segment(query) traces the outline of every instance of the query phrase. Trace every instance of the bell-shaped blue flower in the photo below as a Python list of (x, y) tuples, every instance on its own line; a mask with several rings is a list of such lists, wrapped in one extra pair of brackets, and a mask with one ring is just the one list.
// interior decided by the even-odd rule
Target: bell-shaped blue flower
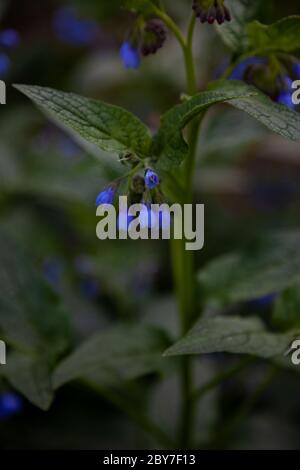
[(157, 173), (151, 169), (147, 169), (145, 173), (145, 178), (144, 176), (146, 188), (153, 189), (159, 184), (160, 180), (159, 177)]
[(261, 57), (253, 56), (248, 58), (241, 61), (234, 69), (231, 73), (229, 77), (230, 80), (243, 80), (246, 72), (249, 66), (256, 65), (264, 64), (266, 63), (266, 59)]
[(122, 44), (120, 51), (120, 55), (124, 65), (127, 69), (135, 69), (139, 68), (141, 60), (140, 59), (140, 55), (139, 50), (132, 45), (129, 41), (127, 41)]
[(112, 204), (114, 199), (115, 193), (115, 188), (114, 188), (111, 186), (110, 186), (107, 188), (98, 195), (96, 199), (96, 206), (98, 206), (102, 204)]
[(293, 68), (294, 74), (295, 74), (297, 79), (300, 79), (300, 62), (299, 62), (295, 64)]

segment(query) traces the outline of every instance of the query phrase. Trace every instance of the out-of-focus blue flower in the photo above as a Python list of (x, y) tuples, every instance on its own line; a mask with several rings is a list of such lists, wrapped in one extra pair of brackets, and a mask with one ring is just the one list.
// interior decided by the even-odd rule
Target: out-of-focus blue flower
[(229, 77), (230, 80), (243, 80), (244, 77), (247, 70), (249, 66), (254, 65), (266, 64), (266, 59), (261, 57), (254, 56), (243, 60), (236, 66), (232, 72)]
[(18, 395), (12, 392), (8, 392), (0, 394), (0, 420), (6, 419), (18, 414), (22, 411), (23, 407), (23, 402), (22, 398)]
[(10, 68), (11, 64), (11, 62), (9, 58), (6, 54), (2, 53), (0, 53), (0, 79), (5, 76), (8, 72)]
[(49, 284), (55, 289), (59, 288), (61, 284), (63, 272), (63, 265), (61, 260), (57, 258), (53, 257), (46, 257), (43, 261), (43, 266), (42, 268), (44, 277)]
[(124, 65), (127, 69), (137, 69), (140, 65), (141, 60), (140, 59), (140, 54), (137, 48), (136, 48), (128, 41), (127, 41), (122, 44), (120, 51), (120, 55)]
[(292, 181), (288, 180), (281, 179), (280, 181), (256, 181), (250, 189), (250, 196), (252, 201), (257, 209), (268, 212), (273, 210), (277, 210), (285, 207), (292, 203), (297, 195), (297, 187)]
[(96, 199), (96, 206), (98, 206), (102, 204), (112, 204), (114, 199), (115, 193), (115, 188), (114, 188), (111, 186), (110, 186), (107, 188), (98, 195)]
[(159, 177), (157, 173), (151, 169), (147, 169), (145, 173), (145, 178), (144, 176), (146, 187), (148, 187), (149, 189), (153, 189), (159, 184), (160, 180)]
[(79, 18), (76, 13), (76, 10), (70, 7), (61, 7), (56, 13), (53, 20), (53, 27), (56, 34), (59, 39), (66, 43), (78, 46), (87, 46), (94, 43), (99, 33), (99, 25), (93, 20)]
[(11, 48), (15, 47), (19, 44), (20, 40), (20, 38), (19, 34), (16, 30), (12, 29), (8, 29), (0, 32), (0, 46), (7, 48)]

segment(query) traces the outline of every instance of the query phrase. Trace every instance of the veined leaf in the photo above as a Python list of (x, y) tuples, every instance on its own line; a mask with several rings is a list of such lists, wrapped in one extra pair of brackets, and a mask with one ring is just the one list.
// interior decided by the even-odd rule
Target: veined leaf
[(129, 112), (119, 107), (107, 104), (100, 101), (87, 98), (74, 94), (37, 86), (19, 85), (14, 86), (31, 99), (51, 118), (61, 125), (67, 130), (85, 140), (97, 146), (102, 150), (114, 153), (128, 152), (140, 155), (142, 157), (147, 155), (151, 142), (151, 137), (148, 128), (137, 118)]
[(264, 25), (257, 21), (255, 21), (249, 24), (247, 29), (249, 40), (249, 47), (257, 53), (263, 54), (270, 52), (292, 52), (300, 48), (300, 15), (298, 16), (292, 16), (284, 18), (270, 25)]
[(269, 358), (282, 355), (286, 352), (292, 340), (295, 336), (295, 332), (283, 334), (275, 334), (267, 331), (259, 318), (243, 318), (235, 316), (233, 317), (223, 317), (205, 318), (200, 320), (185, 337), (181, 339), (165, 352), (166, 356), (223, 352), (239, 354), (247, 354), (264, 358)]
[(6, 235), (1, 234), (0, 239), (0, 329), (1, 335), (8, 344), (19, 350), (25, 350), (34, 353), (43, 351), (50, 356), (58, 355), (64, 351), (68, 345), (70, 338), (70, 333), (68, 320), (56, 296), (35, 270), (24, 251)]
[(249, 97), (257, 93), (255, 89), (249, 87), (241, 82), (232, 82), (222, 82), (218, 89), (202, 92), (186, 100), (185, 102), (174, 107), (162, 116), (161, 121), (161, 126), (158, 133), (154, 139), (152, 153), (158, 160), (157, 164), (160, 168), (165, 169), (179, 165), (183, 159), (188, 155), (188, 147), (182, 135), (182, 131), (187, 124), (194, 118), (204, 112), (214, 104), (228, 101), (237, 98)]
[(55, 371), (53, 380), (55, 388), (59, 387), (68, 382), (77, 379), (83, 379), (104, 388), (118, 385), (123, 381), (132, 379), (150, 373), (158, 371), (162, 368), (165, 362), (161, 355), (168, 342), (164, 334), (159, 330), (150, 326), (140, 325), (134, 326), (119, 326), (113, 327), (107, 331), (97, 334), (86, 341), (68, 357), (60, 363)]
[(274, 326), (280, 330), (286, 330), (294, 328), (300, 327), (300, 285), (299, 283), (285, 290), (276, 301), (272, 317), (272, 322)]

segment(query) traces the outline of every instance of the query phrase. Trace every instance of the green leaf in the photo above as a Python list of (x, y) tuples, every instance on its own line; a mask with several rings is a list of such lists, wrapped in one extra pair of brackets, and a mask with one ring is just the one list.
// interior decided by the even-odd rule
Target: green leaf
[(69, 323), (65, 313), (62, 309), (59, 300), (47, 285), (42, 281), (41, 276), (34, 268), (31, 261), (23, 251), (8, 235), (0, 234), (0, 329), (1, 335), (8, 344), (18, 349), (33, 352), (42, 351), (53, 357), (60, 354), (68, 347), (70, 339)]
[(300, 16), (291, 16), (282, 19), (275, 23), (270, 25), (264, 25), (257, 21), (255, 21), (248, 25), (247, 29), (249, 40), (249, 48), (253, 50), (257, 53), (263, 54), (271, 52), (292, 52), (300, 48)]
[(165, 363), (162, 354), (168, 342), (164, 334), (158, 329), (146, 325), (124, 326), (117, 325), (102, 333), (97, 334), (83, 343), (78, 349), (60, 363), (55, 371), (53, 380), (55, 388), (59, 387), (68, 382), (77, 379), (81, 379), (96, 384), (101, 387), (118, 386), (120, 382), (132, 379), (149, 373), (156, 372), (162, 368)]
[[(238, 99), (227, 100), (229, 104), (245, 112), (267, 127), (270, 130), (284, 137), (297, 142), (300, 142), (300, 114), (291, 110), (283, 104), (278, 104), (274, 102), (267, 96), (254, 87), (245, 85), (245, 96)], [(212, 84), (213, 90), (224, 90), (226, 87), (228, 82), (221, 81)], [(232, 81), (237, 84), (241, 82), (236, 81)]]
[(232, 253), (212, 261), (199, 273), (198, 279), (206, 294), (208, 299), (213, 299), (225, 304), (254, 299), (270, 294), (279, 292), (294, 284), (300, 280), (300, 255), (299, 251), (300, 237), (300, 233), (286, 233), (267, 237), (262, 245), (257, 248), (246, 253)]
[(300, 327), (300, 283), (285, 290), (276, 301), (274, 311), (272, 317), (272, 324), (277, 328), (282, 331), (298, 327)]
[(51, 375), (46, 361), (29, 355), (18, 353), (11, 353), (7, 359), (7, 364), (1, 369), (1, 373), (14, 388), (21, 393), (33, 404), (43, 410), (47, 410), (50, 406), (53, 399), (53, 392), (51, 386)]
[(72, 93), (68, 93), (38, 86), (16, 85), (15, 87), (35, 102), (50, 118), (54, 119), (56, 123), (62, 126), (71, 133), (76, 135), (88, 142), (94, 144), (103, 150), (114, 153), (126, 152), (137, 154), (142, 157), (147, 156), (151, 142), (151, 137), (148, 128), (137, 118), (129, 112), (119, 107), (111, 105), (95, 100), (83, 97)]
[(232, 317), (223, 317), (205, 318), (200, 320), (185, 337), (181, 339), (165, 352), (166, 356), (223, 352), (239, 354), (247, 354), (264, 358), (269, 358), (284, 354), (295, 336), (294, 332), (280, 335), (268, 332), (259, 318), (243, 318), (236, 316)]
[(182, 135), (182, 131), (191, 120), (207, 110), (212, 105), (238, 98), (250, 97), (257, 93), (256, 89), (249, 87), (241, 82), (229, 81), (231, 82), (223, 82), (219, 83), (218, 89), (202, 92), (186, 100), (185, 102), (174, 107), (162, 116), (161, 121), (161, 126), (157, 135), (155, 136), (152, 150), (152, 154), (158, 159), (157, 166), (162, 169), (166, 170), (172, 167), (179, 165), (188, 153), (188, 147)]
[(226, 4), (230, 10), (232, 16), (232, 20), (221, 25), (216, 25), (216, 29), (226, 45), (232, 50), (237, 53), (247, 49), (248, 41), (246, 30), (246, 24), (256, 16), (260, 4), (260, 0), (227, 0)]

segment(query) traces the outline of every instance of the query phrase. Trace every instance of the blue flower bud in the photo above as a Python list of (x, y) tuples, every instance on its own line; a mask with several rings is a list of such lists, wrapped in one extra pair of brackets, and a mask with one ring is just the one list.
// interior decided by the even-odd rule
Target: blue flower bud
[(229, 77), (229, 79), (234, 80), (243, 80), (247, 71), (248, 67), (255, 65), (259, 65), (264, 64), (266, 63), (266, 59), (261, 57), (254, 56), (243, 60), (236, 66)]
[(129, 41), (127, 41), (122, 44), (120, 51), (120, 55), (124, 65), (127, 69), (135, 69), (139, 68), (140, 64), (140, 55), (138, 49), (133, 46)]
[(12, 48), (17, 46), (20, 42), (20, 38), (19, 34), (16, 30), (12, 29), (8, 29), (1, 32), (0, 33), (0, 46), (8, 48)]
[(23, 408), (23, 402), (22, 398), (18, 395), (12, 392), (5, 392), (7, 393), (2, 393), (0, 396), (0, 419), (5, 419), (13, 416), (21, 412)]
[(8, 72), (10, 68), (11, 64), (11, 62), (9, 58), (6, 54), (0, 54), (0, 79), (5, 76)]
[(114, 199), (115, 193), (115, 188), (114, 188), (111, 186), (109, 186), (109, 187), (100, 193), (99, 194), (96, 199), (96, 206), (98, 206), (102, 204), (112, 204)]
[(147, 169), (145, 173), (145, 178), (144, 176), (146, 187), (150, 189), (154, 189), (160, 182), (160, 180), (158, 174), (154, 171), (150, 169)]

